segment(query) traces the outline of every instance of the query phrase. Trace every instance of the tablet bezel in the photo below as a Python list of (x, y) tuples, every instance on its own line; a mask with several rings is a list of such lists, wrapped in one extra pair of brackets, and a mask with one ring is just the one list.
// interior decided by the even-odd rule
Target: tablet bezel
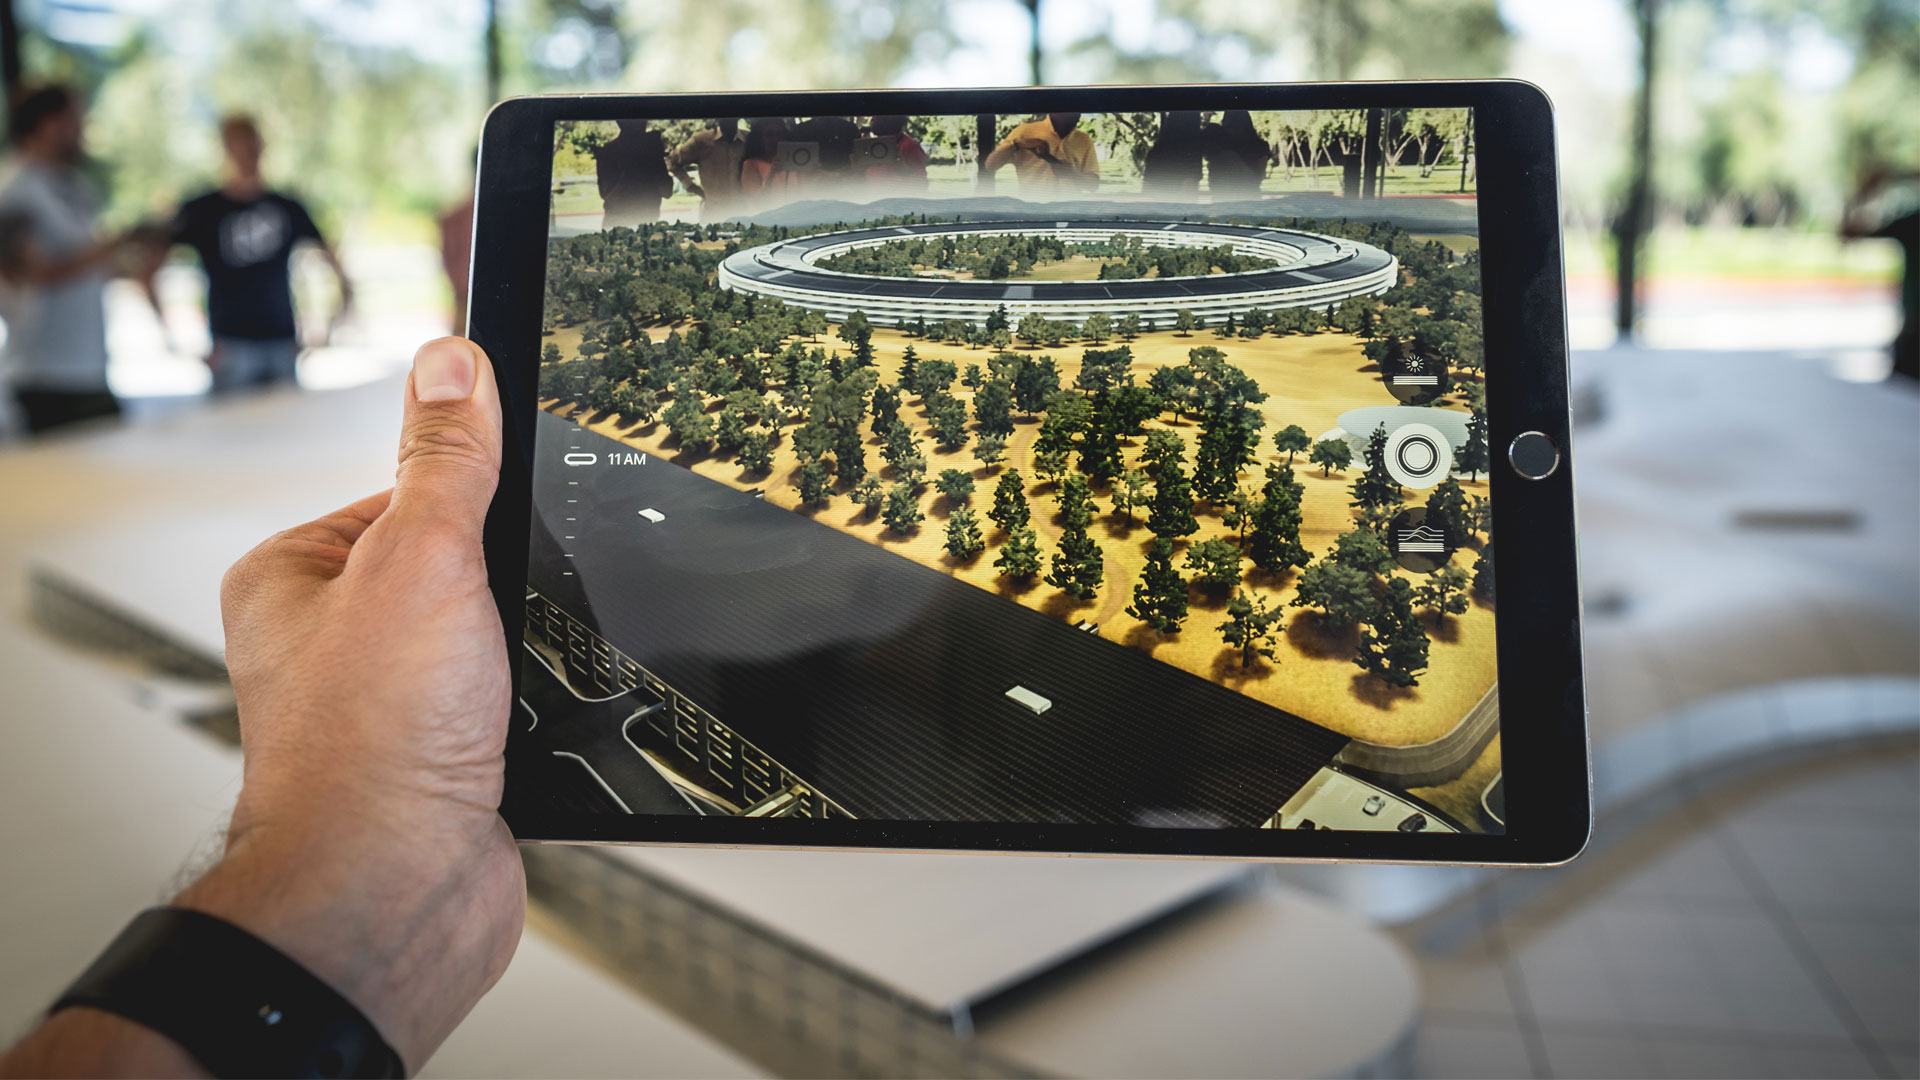
[[(937, 114), (1406, 107), (1474, 109), (1489, 435), (1496, 461), (1489, 478), (1502, 544), (1496, 571), (1496, 632), (1503, 765), (1515, 764), (1515, 776), (1503, 778), (1508, 831), (1500, 835), (911, 821), (762, 819), (559, 813), (528, 807), (514, 799), (517, 731), (509, 737), (507, 789), (501, 812), (520, 841), (1057, 853), (1096, 855), (1534, 865), (1563, 863), (1583, 850), (1591, 829), (1591, 787), (1581, 663), (1563, 277), (1552, 106), (1537, 87), (1515, 80), (722, 94), (541, 96), (503, 100), (485, 120), (477, 181), (468, 334), (490, 354), (501, 389), (506, 443), (500, 482), (486, 525), (486, 556), (510, 655), (520, 658), (529, 535), (530, 484), (554, 121), (635, 118), (666, 120), (715, 116)], [(1509, 468), (1503, 448), (1526, 430), (1548, 434), (1560, 449), (1562, 466), (1540, 481), (1521, 478)], [(512, 664), (516, 700), (522, 670)]]

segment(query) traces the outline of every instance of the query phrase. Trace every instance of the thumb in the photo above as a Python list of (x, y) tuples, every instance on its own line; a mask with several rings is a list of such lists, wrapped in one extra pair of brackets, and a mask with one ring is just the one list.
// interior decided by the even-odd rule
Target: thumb
[(391, 507), (400, 518), (437, 522), (471, 534), (477, 542), (498, 477), (502, 443), (500, 403), (491, 364), (481, 348), (462, 338), (447, 337), (428, 342), (416, 352), (407, 388), (398, 466)]

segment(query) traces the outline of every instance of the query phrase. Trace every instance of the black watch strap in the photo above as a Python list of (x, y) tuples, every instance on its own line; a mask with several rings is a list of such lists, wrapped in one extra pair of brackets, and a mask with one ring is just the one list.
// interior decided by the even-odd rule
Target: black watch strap
[(55, 1004), (52, 1011), (83, 1005), (131, 1020), (169, 1037), (218, 1077), (403, 1077), (404, 1064), (364, 1015), (352, 1003), (288, 956), (251, 934), (217, 917), (184, 908), (158, 907), (140, 913)]

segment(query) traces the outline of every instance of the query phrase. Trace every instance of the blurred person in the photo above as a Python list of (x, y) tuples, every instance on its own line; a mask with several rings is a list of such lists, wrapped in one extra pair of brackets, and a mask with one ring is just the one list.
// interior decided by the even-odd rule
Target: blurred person
[(794, 171), (790, 184), (818, 193), (838, 187), (853, 178), (852, 155), (854, 147), (861, 134), (861, 129), (852, 119), (842, 116), (816, 116), (791, 126), (788, 141), (814, 144), (817, 148), (816, 165), (812, 168)]
[(597, 188), (603, 203), (602, 229), (630, 227), (659, 220), (661, 201), (672, 194), (673, 181), (666, 164), (666, 150), (661, 133), (650, 130), (645, 120), (617, 120), (620, 133), (595, 151)]
[(1866, 173), (1842, 220), (1842, 236), (1847, 239), (1878, 238), (1898, 242), (1902, 252), (1901, 306), (1903, 322), (1892, 345), (1892, 374), (1910, 381), (1920, 380), (1920, 251), (1920, 173), (1897, 178), (1885, 168), (1873, 168)]
[[(147, 910), (18, 1044), (0, 1054), (0, 1076), (406, 1076), (415, 1074), (505, 970), (521, 937), (526, 906), (525, 873), (513, 838), (499, 814), (511, 689), (508, 653), (482, 555), (482, 530), (502, 459), (501, 409), (488, 358), (469, 341), (443, 337), (418, 350), (405, 389), (398, 465), (393, 488), (267, 539), (228, 570), (220, 589), (227, 658), (242, 734), (242, 781), (217, 862), (163, 906)], [(256, 1001), (286, 1007), (286, 1024), (274, 1025)]]
[(1044, 117), (1017, 126), (989, 153), (981, 170), (990, 175), (1009, 163), (1013, 165), (1022, 192), (1044, 195), (1097, 190), (1099, 183), (1099, 161), (1093, 140), (1086, 132), (1078, 129), (1081, 113), (1051, 113)]
[[(736, 214), (741, 200), (741, 167), (745, 152), (745, 137), (736, 118), (721, 118), (714, 121), (712, 127), (697, 133), (676, 147), (666, 158), (668, 170), (688, 191), (702, 199), (700, 219), (709, 222), (729, 220)], [(698, 181), (690, 174), (689, 169), (698, 170)]]
[(1156, 196), (1190, 199), (1197, 194), (1202, 172), (1202, 116), (1199, 112), (1183, 111), (1163, 114), (1158, 135), (1146, 155), (1142, 165), (1142, 192)]
[(207, 319), (213, 347), (207, 359), (215, 395), (295, 381), (300, 348), (289, 269), (297, 243), (314, 243), (339, 282), (342, 314), (350, 308), (353, 290), (347, 274), (302, 201), (266, 185), (260, 168), (265, 142), (253, 118), (239, 113), (224, 118), (219, 126), (226, 176), (220, 187), (184, 202), (173, 217), (162, 243), (154, 245), (142, 278), (148, 298), (165, 322), (154, 280), (170, 245), (184, 245), (195, 251), (207, 280)]
[(780, 143), (787, 140), (788, 130), (784, 120), (777, 118), (765, 118), (754, 121), (750, 126), (743, 153), (741, 180), (742, 196), (752, 210), (762, 209), (777, 203), (790, 185), (792, 174), (785, 171), (780, 164), (778, 150)]
[(1257, 198), (1271, 160), (1271, 147), (1258, 133), (1249, 112), (1245, 110), (1230, 110), (1223, 113), (1220, 123), (1208, 125), (1204, 132), (1204, 147), (1209, 191), (1215, 200)]
[(84, 156), (84, 120), (82, 99), (67, 86), (51, 85), (25, 91), (13, 101), (9, 114), (12, 151), (0, 166), (0, 219), (7, 221), (4, 282), (0, 287), (0, 313), (9, 329), (0, 365), (27, 432), (38, 435), (77, 422), (119, 416), (120, 406), (108, 387), (104, 302), (104, 286), (126, 242), (123, 237), (101, 238), (95, 231), (101, 196), (79, 168)]
[(872, 116), (867, 129), (874, 138), (892, 142), (896, 155), (893, 160), (884, 164), (868, 166), (865, 171), (867, 179), (903, 189), (925, 190), (927, 186), (927, 155), (922, 144), (906, 131), (909, 118), (903, 115)]

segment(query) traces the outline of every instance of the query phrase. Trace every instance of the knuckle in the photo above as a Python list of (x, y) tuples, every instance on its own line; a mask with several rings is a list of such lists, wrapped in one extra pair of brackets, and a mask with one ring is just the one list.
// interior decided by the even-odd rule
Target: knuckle
[(477, 467), (490, 465), (492, 458), (491, 442), (476, 419), (455, 414), (440, 414), (423, 418), (410, 425), (406, 433), (400, 454), (402, 464), (425, 460)]

